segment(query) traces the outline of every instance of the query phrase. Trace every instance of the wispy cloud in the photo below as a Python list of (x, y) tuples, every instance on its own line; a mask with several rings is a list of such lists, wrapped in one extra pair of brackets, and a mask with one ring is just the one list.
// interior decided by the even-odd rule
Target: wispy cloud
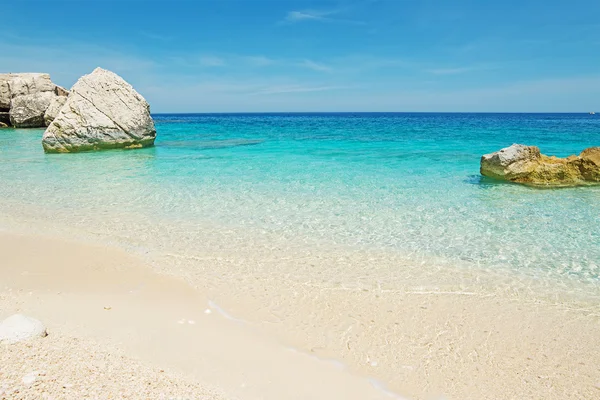
[(261, 67), (272, 65), (277, 63), (277, 60), (268, 57), (262, 56), (242, 56), (243, 61), (252, 66)]
[(160, 68), (160, 64), (155, 60), (134, 54), (112, 47), (105, 47), (86, 42), (70, 41), (63, 41), (58, 44), (34, 43), (28, 44), (29, 38), (23, 38), (18, 42), (0, 40), (0, 49), (2, 70), (9, 72), (43, 72), (50, 73), (53, 81), (62, 86), (69, 87), (82, 75), (90, 72), (98, 66), (114, 71), (133, 83), (141, 82), (149, 74)]
[(451, 75), (460, 74), (473, 71), (474, 69), (470, 67), (459, 67), (457, 68), (446, 68), (430, 69), (426, 71), (430, 73), (437, 75)]
[(306, 59), (297, 65), (316, 71), (323, 72), (330, 72), (334, 69), (326, 65), (315, 62), (311, 60)]
[(425, 71), (435, 75), (454, 75), (467, 73), (477, 71), (487, 70), (499, 68), (496, 66), (486, 65), (484, 66), (469, 66), (449, 68), (439, 68), (429, 69)]
[(293, 85), (280, 85), (276, 86), (271, 86), (263, 88), (252, 94), (262, 95), (277, 94), (291, 93), (314, 92), (318, 92), (336, 90), (346, 89), (349, 87), (339, 86), (315, 86)]
[(226, 65), (226, 63), (224, 59), (220, 57), (214, 56), (201, 56), (199, 60), (200, 65), (206, 67), (221, 67)]
[(316, 20), (321, 21), (328, 19), (324, 16), (328, 13), (322, 13), (320, 14), (315, 12), (305, 11), (289, 11), (285, 19), (290, 22), (304, 21), (311, 20)]
[(288, 12), (283, 22), (289, 23), (310, 22), (308, 21), (338, 23), (358, 25), (366, 25), (364, 21), (334, 17), (342, 11), (340, 10), (317, 11), (313, 10), (296, 10)]
[(152, 40), (164, 42), (170, 41), (172, 38), (171, 36), (165, 35), (159, 33), (148, 31), (143, 30), (138, 32), (139, 35)]

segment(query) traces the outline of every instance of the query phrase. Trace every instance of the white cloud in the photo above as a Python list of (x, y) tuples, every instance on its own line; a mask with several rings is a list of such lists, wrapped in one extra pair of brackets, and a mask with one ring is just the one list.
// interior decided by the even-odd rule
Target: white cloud
[(264, 95), (273, 94), (296, 93), (314, 92), (318, 92), (335, 90), (346, 89), (346, 87), (340, 86), (314, 86), (292, 85), (282, 85), (278, 86), (273, 86), (262, 88), (253, 94), (260, 94)]
[(151, 104), (153, 112), (202, 112), (329, 111), (395, 111), (502, 112), (519, 111), (524, 112), (589, 111), (594, 109), (600, 92), (600, 76), (579, 77), (516, 82), (461, 89), (444, 89), (434, 85), (418, 85), (408, 90), (403, 82), (391, 82), (384, 87), (368, 85), (356, 86), (324, 82), (300, 81), (281, 76), (257, 77), (251, 79), (219, 78), (214, 76), (193, 74), (189, 76), (158, 76), (146, 85), (135, 86)]
[(242, 56), (242, 59), (247, 63), (253, 66), (260, 67), (262, 67), (272, 65), (276, 63), (277, 61), (271, 58), (270, 58), (263, 56)]
[(170, 41), (172, 38), (171, 36), (165, 35), (158, 33), (150, 31), (149, 31), (142, 30), (138, 32), (139, 35), (152, 40), (164, 42)]
[(97, 67), (102, 67), (114, 71), (126, 79), (140, 82), (149, 74), (157, 70), (161, 66), (154, 60), (117, 50), (88, 43), (70, 42), (65, 42), (56, 45), (34, 44), (24, 44), (25, 38), (19, 44), (0, 40), (0, 64), (3, 71), (12, 72), (45, 72), (50, 74), (53, 81), (58, 84), (68, 88), (81, 76), (90, 72)]
[(287, 15), (285, 19), (288, 21), (293, 21), (293, 22), (297, 21), (316, 20), (324, 20), (328, 19), (326, 18), (322, 15), (312, 12), (296, 11), (292, 11), (287, 13)]
[(341, 10), (317, 11), (307, 10), (302, 11), (289, 11), (283, 21), (283, 22), (292, 23), (312, 21), (326, 22), (347, 24), (358, 25), (365, 25), (365, 22), (361, 21), (348, 19), (338, 18), (332, 17), (332, 15), (340, 14)]
[(460, 74), (472, 71), (476, 69), (469, 67), (459, 67), (457, 68), (448, 68), (430, 69), (426, 71), (428, 72), (437, 75), (451, 75)]
[(426, 72), (436, 75), (453, 75), (460, 74), (477, 71), (486, 70), (497, 69), (499, 66), (487, 65), (478, 65), (474, 66), (469, 66), (449, 68), (435, 68), (426, 70)]
[(201, 66), (208, 67), (221, 67), (226, 65), (226, 63), (224, 59), (220, 57), (214, 56), (203, 56), (199, 58), (199, 62)]
[(333, 69), (330, 67), (323, 64), (317, 63), (313, 61), (307, 59), (305, 60), (304, 60), (300, 63), (298, 65), (315, 71), (326, 72), (331, 72)]

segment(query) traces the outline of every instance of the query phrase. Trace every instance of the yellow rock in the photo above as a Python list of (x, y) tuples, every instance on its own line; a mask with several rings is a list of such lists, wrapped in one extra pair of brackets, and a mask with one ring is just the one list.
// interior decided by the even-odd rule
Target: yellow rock
[(566, 158), (558, 158), (554, 156), (548, 156), (541, 154), (538, 147), (514, 144), (497, 152), (482, 156), (480, 171), (482, 175), (498, 179), (527, 184), (551, 186), (568, 186), (595, 183), (600, 183), (600, 147), (592, 147), (584, 150), (579, 156), (573, 155)]

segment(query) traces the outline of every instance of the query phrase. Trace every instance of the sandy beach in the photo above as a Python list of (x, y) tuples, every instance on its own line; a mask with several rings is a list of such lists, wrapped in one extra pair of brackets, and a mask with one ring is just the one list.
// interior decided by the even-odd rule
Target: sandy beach
[[(137, 259), (119, 250), (35, 236), (14, 235), (3, 233), (0, 237), (2, 255), (0, 307), (3, 318), (14, 313), (22, 313), (43, 320), (49, 331), (48, 337), (24, 344), (2, 345), (2, 365), (0, 383), (5, 399), (40, 398), (46, 393), (50, 398), (156, 398), (225, 399), (305, 399), (309, 398), (384, 399), (389, 397), (367, 379), (351, 373), (338, 363), (324, 361), (282, 344), (210, 306), (207, 299), (180, 280), (154, 274)], [(24, 384), (21, 378), (36, 371), (41, 374), (34, 385)]]
[[(42, 320), (49, 329), (49, 337), (18, 345), (2, 345), (0, 384), (4, 398), (71, 398), (76, 392), (79, 398), (115, 398), (290, 399), (443, 399), (496, 398), (592, 399), (600, 393), (597, 340), (600, 325), (598, 313), (581, 308), (577, 309), (541, 302), (525, 302), (499, 296), (475, 296), (453, 293), (403, 293), (399, 309), (389, 298), (364, 291), (319, 291), (325, 313), (315, 314), (305, 302), (285, 305), (309, 326), (290, 331), (292, 320), (280, 325), (262, 318), (265, 313), (238, 302), (238, 308), (214, 303), (209, 292), (195, 289), (180, 279), (155, 273), (138, 257), (115, 248), (62, 239), (2, 232), (0, 236), (1, 266), (0, 318), (19, 312)], [(30, 373), (39, 374), (34, 384), (23, 384), (23, 378)], [(369, 310), (369, 315), (354, 313), (356, 303)], [(323, 321), (321, 315), (329, 315), (329, 321)]]

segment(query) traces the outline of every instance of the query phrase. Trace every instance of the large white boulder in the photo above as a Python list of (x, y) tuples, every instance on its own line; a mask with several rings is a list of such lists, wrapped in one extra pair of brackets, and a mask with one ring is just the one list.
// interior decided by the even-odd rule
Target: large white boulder
[(0, 322), (0, 343), (14, 343), (35, 338), (48, 336), (45, 326), (40, 321), (20, 314), (15, 314)]
[(112, 72), (97, 67), (93, 72), (80, 78), (72, 88), (66, 102), (60, 110), (57, 116), (49, 126), (43, 136), (42, 142), (45, 152), (71, 152), (118, 148), (135, 148), (152, 146), (155, 140), (156, 132), (150, 113), (150, 107), (144, 98), (129, 84), (120, 77)]
[(59, 112), (66, 102), (67, 98), (68, 97), (60, 95), (54, 97), (50, 103), (46, 110), (43, 118), (46, 126), (49, 126), (57, 116)]

